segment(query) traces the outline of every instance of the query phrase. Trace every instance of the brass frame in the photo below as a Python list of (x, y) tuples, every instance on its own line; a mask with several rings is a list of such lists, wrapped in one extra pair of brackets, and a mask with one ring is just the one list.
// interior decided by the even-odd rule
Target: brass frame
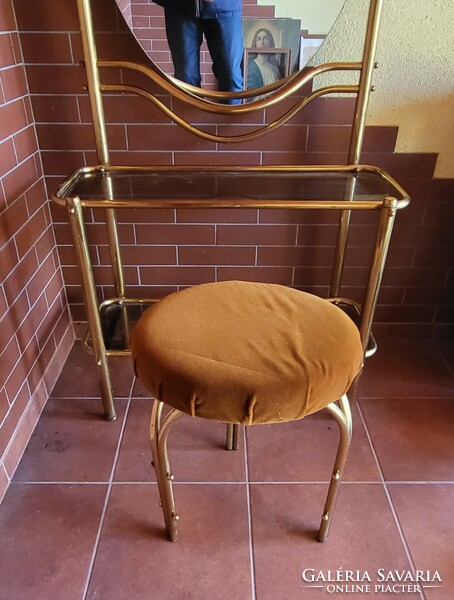
[[(161, 422), (164, 404), (156, 399), (153, 404), (150, 426), (150, 438), (153, 460), (153, 465), (155, 469), (162, 510), (167, 532), (171, 541), (176, 542), (178, 538), (178, 531), (177, 524), (180, 517), (176, 511), (173, 487), (174, 476), (171, 471), (167, 448), (167, 442), (171, 427), (182, 413), (176, 409), (171, 409)], [(352, 434), (352, 421), (351, 412), (347, 396), (343, 395), (337, 402), (330, 403), (326, 408), (336, 421), (339, 428), (339, 442), (321, 521), (318, 537), (319, 541), (323, 543), (327, 539), (338, 493), (350, 445)], [(232, 436), (235, 430), (238, 434), (238, 426), (229, 422), (228, 431)]]
[[(396, 211), (409, 203), (408, 194), (382, 170), (358, 165), (364, 133), (366, 113), (371, 91), (378, 32), (382, 10), (383, 0), (369, 0), (369, 10), (362, 61), (358, 62), (334, 62), (307, 69), (264, 88), (244, 91), (237, 94), (202, 90), (176, 80), (155, 68), (125, 61), (98, 60), (91, 8), (91, 0), (77, 0), (98, 160), (99, 166), (81, 169), (70, 177), (53, 196), (53, 200), (67, 207), (78, 262), (82, 276), (82, 285), (92, 344), (99, 377), (104, 410), (107, 420), (116, 418), (107, 356), (127, 352), (107, 351), (103, 340), (95, 282), (89, 255), (84, 216), (84, 208), (102, 207), (105, 211), (117, 301), (124, 307), (125, 320), (129, 300), (126, 296), (116, 214), (117, 209), (136, 207), (152, 208), (189, 206), (194, 207), (261, 207), (303, 209), (341, 209), (341, 214), (330, 291), (330, 296), (339, 298), (352, 209), (378, 209), (381, 214), (376, 240), (376, 248), (361, 316), (360, 331), (365, 354), (384, 268)], [(67, 194), (79, 174), (98, 171), (118, 173), (131, 167), (111, 166), (103, 104), (103, 93), (126, 93), (139, 94), (146, 98), (177, 124), (197, 136), (219, 142), (233, 143), (255, 138), (270, 132), (284, 123), (315, 98), (330, 94), (356, 94), (356, 104), (347, 165), (307, 167), (256, 167), (261, 172), (278, 172), (285, 169), (301, 172), (355, 172), (369, 170), (391, 183), (397, 195), (376, 203), (354, 200), (355, 184), (351, 183), (348, 202), (301, 201), (297, 202), (246, 200), (183, 200), (176, 198), (172, 201), (119, 199), (114, 197), (109, 178), (105, 179), (102, 200), (85, 200)], [(103, 84), (102, 72), (113, 69), (139, 73), (146, 79), (185, 103), (208, 113), (237, 115), (267, 108), (289, 98), (309, 82), (324, 73), (335, 71), (351, 71), (359, 73), (359, 80), (357, 85), (334, 85), (320, 88), (295, 101), (293, 106), (270, 123), (246, 134), (227, 136), (210, 134), (190, 124), (145, 89), (124, 84)], [(239, 105), (229, 105), (218, 102), (229, 97), (253, 98), (264, 93), (266, 97)], [(234, 427), (229, 427), (227, 437), (227, 447), (236, 447), (238, 433)], [(183, 172), (198, 169), (189, 167), (155, 167), (147, 169), (152, 172), (177, 170)], [(204, 168), (208, 172), (245, 171), (243, 167)], [(147, 168), (136, 167), (137, 172)]]

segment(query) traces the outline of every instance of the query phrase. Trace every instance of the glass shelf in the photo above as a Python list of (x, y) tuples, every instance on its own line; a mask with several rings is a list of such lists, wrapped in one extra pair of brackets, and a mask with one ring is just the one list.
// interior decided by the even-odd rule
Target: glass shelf
[(376, 167), (362, 166), (342, 167), (258, 167), (238, 168), (206, 167), (202, 170), (196, 167), (157, 167), (152, 169), (137, 167), (94, 167), (81, 169), (72, 175), (59, 189), (53, 200), (63, 204), (67, 198), (80, 198), (83, 207), (167, 207), (207, 205), (214, 206), (242, 206), (265, 207), (272, 205), (293, 208), (349, 208), (375, 208), (383, 204), (386, 198), (396, 198), (398, 208), (402, 208), (408, 204), (409, 199), (404, 190), (388, 175)]
[[(114, 298), (106, 301), (99, 306), (99, 314), (104, 343), (107, 354), (112, 355), (122, 355), (130, 353), (129, 340), (131, 332), (145, 310), (159, 300), (149, 299), (124, 299)], [(84, 340), (85, 349), (92, 354), (92, 345), (90, 333), (88, 330)]]

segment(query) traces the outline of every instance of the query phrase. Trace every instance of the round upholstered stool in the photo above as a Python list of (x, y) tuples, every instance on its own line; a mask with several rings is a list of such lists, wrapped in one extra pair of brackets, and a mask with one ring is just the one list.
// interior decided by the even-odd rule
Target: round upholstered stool
[[(232, 281), (197, 286), (173, 294), (155, 304), (142, 315), (131, 336), (131, 347), (136, 375), (156, 398), (152, 411), (151, 434), (153, 457), (166, 526), (172, 541), (177, 539), (176, 514), (173, 495), (172, 478), (167, 453), (167, 438), (171, 425), (181, 413), (228, 423), (228, 449), (236, 445), (232, 438), (240, 425), (268, 424), (297, 420), (325, 408), (335, 417), (340, 429), (340, 441), (318, 539), (323, 541), (327, 535), (335, 500), (351, 437), (351, 416), (346, 393), (362, 366), (363, 352), (357, 327), (343, 311), (329, 302), (313, 295), (279, 285)], [(161, 424), (163, 403), (173, 407)]]

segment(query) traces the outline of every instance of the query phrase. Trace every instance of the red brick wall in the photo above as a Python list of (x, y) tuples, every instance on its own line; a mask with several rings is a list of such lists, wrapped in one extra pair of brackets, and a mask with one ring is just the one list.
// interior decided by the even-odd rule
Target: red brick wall
[(0, 500), (19, 459), (65, 357), (63, 345), (70, 349), (65, 337), (70, 326), (69, 315), (50, 214), (22, 54), (13, 8), (10, 0), (3, 0), (0, 6), (0, 295)]
[[(132, 295), (160, 296), (188, 284), (233, 278), (280, 282), (324, 294), (328, 287), (335, 232), (334, 214), (308, 213), (301, 215), (284, 211), (166, 210), (152, 212), (120, 212), (120, 235), (125, 247), (126, 279)], [(453, 337), (454, 290), (452, 233), (451, 229), (453, 180), (432, 180), (436, 154), (399, 154), (394, 152), (397, 127), (368, 127), (362, 161), (384, 167), (413, 194), (413, 205), (399, 214), (378, 307), (375, 332), (379, 336)], [(107, 97), (105, 103), (113, 164), (293, 164), (334, 163), (345, 162), (353, 105), (351, 99), (322, 99), (313, 103), (291, 122), (266, 138), (231, 146), (216, 144), (191, 137), (141, 98)], [(36, 0), (30, 12), (28, 0), (15, 1), (42, 158), (49, 190), (55, 190), (62, 178), (81, 165), (96, 163), (83, 66), (78, 65), (82, 57), (74, 0)], [(103, 58), (145, 59), (114, 6), (114, 0), (96, 0), (95, 5), (100, 54)], [(355, 214), (343, 294), (361, 299), (374, 231), (369, 216)], [(52, 215), (66, 284), (75, 320), (84, 320), (79, 283), (65, 210), (53, 206)], [(89, 231), (100, 299), (112, 293), (112, 279), (107, 263), (106, 233), (100, 210), (89, 214)], [(227, 119), (197, 114), (186, 107), (183, 114), (209, 131), (227, 131)], [(266, 114), (246, 115), (235, 129), (246, 130), (277, 114), (275, 108)], [(125, 75), (127, 81), (142, 84), (141, 77)], [(106, 73), (106, 81), (114, 80), (114, 73)]]

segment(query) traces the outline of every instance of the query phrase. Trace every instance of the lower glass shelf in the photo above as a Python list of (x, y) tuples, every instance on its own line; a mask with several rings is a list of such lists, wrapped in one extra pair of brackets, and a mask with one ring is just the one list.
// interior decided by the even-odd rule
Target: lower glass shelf
[[(352, 300), (345, 298), (329, 298), (328, 300), (337, 306), (347, 314), (354, 322), (358, 328), (360, 327), (361, 315), (361, 308), (359, 304)], [(368, 342), (366, 348), (365, 356), (369, 357), (376, 353), (377, 347), (377, 343), (374, 336), (372, 331), (369, 336)]]
[[(101, 304), (99, 310), (101, 325), (105, 347), (108, 355), (130, 355), (129, 339), (131, 332), (145, 310), (159, 300), (153, 299), (122, 299), (116, 298), (105, 301)], [(84, 343), (85, 348), (89, 353), (93, 353), (92, 341), (89, 330), (85, 336)]]
[[(129, 339), (131, 332), (145, 310), (159, 300), (155, 299), (124, 299), (114, 298), (101, 303), (99, 310), (101, 325), (105, 347), (108, 355), (130, 355)], [(361, 309), (359, 304), (349, 299), (343, 298), (330, 298), (329, 301), (336, 305), (348, 315), (355, 323), (359, 327), (361, 316)], [(377, 344), (371, 332), (365, 354), (367, 358), (375, 353), (377, 349)], [(84, 340), (84, 346), (89, 353), (93, 353), (91, 337), (88, 330)]]

